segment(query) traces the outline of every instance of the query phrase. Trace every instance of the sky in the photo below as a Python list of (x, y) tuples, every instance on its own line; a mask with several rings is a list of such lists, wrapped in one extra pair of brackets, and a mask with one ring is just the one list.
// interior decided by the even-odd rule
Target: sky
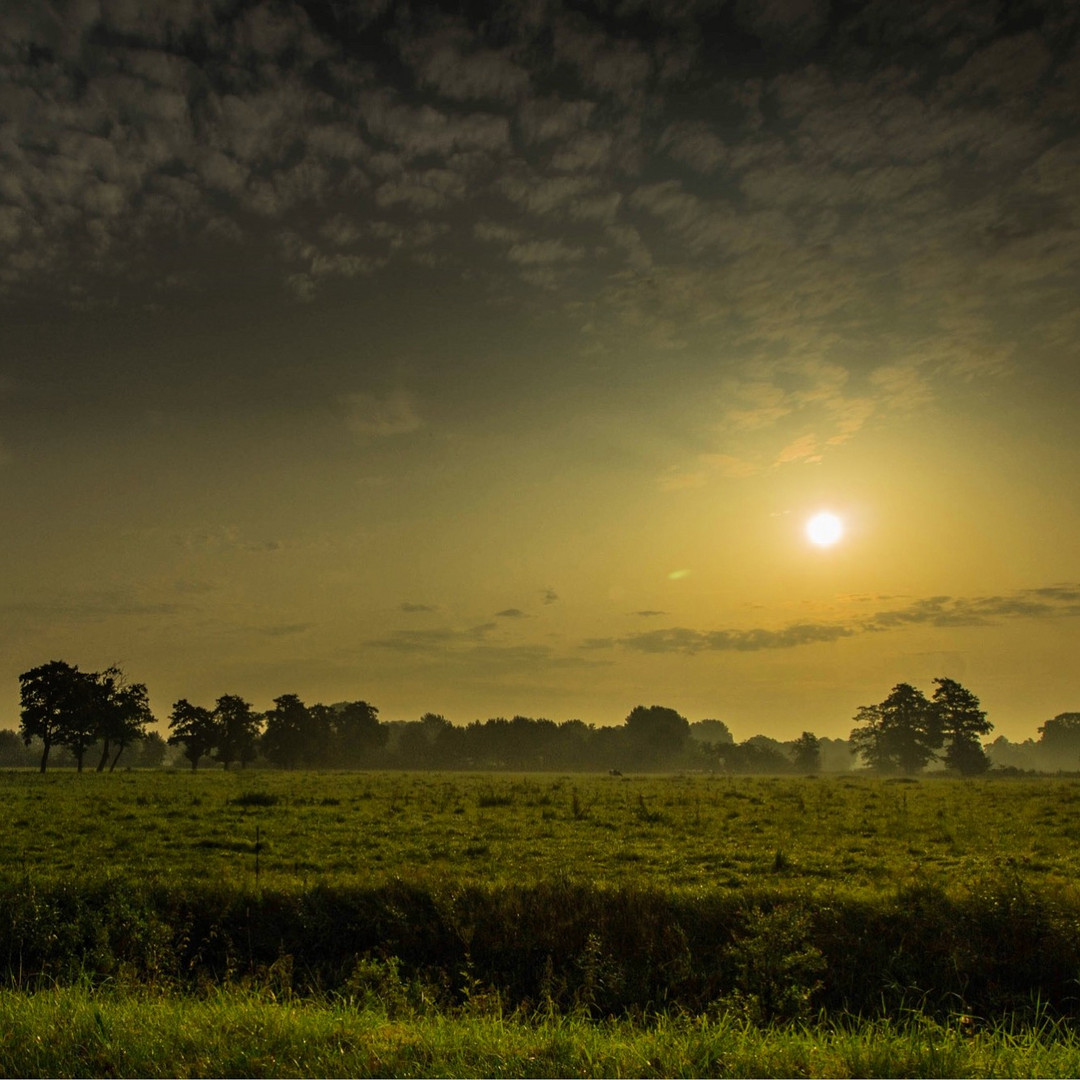
[[(388, 721), (439, 711), (456, 723), (514, 714), (617, 724), (640, 702), (725, 721), (737, 737), (847, 736), (858, 706), (881, 701), (896, 683), (955, 677), (978, 695), (1000, 735), (1023, 740), (1054, 714), (1080, 709), (1080, 9), (1065, 0), (717, 0), (388, 4), (382, 0), (24, 0), (0, 10), (0, 727), (18, 726), (18, 673), (55, 658), (95, 671), (118, 662), (166, 721), (173, 702), (241, 693), (261, 709), (286, 692), (310, 701), (369, 700)], [(843, 537), (828, 548), (807, 541), (806, 520), (825, 509), (843, 522)]]

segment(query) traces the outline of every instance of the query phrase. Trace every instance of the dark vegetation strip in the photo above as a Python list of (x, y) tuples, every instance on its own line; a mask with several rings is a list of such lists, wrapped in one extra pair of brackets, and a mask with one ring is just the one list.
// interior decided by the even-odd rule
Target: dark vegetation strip
[(825, 1014), (900, 1015), (913, 1008), (938, 1017), (966, 1013), (982, 1019), (1021, 1014), (1036, 1003), (1058, 1016), (1076, 1015), (1080, 958), (1080, 904), (1070, 891), (1036, 890), (998, 879), (953, 895), (938, 886), (909, 887), (887, 896), (740, 890), (665, 891), (637, 886), (606, 887), (567, 879), (528, 885), (414, 885), (399, 881), (366, 888), (325, 886), (289, 891), (133, 883), (125, 880), (35, 882), (25, 879), (0, 881), (0, 974), (10, 987), (29, 989), (87, 981), (183, 992), (225, 986), (267, 988), (291, 996), (345, 993), (453, 1007), (480, 995), (509, 1008), (552, 1008), (605, 1016), (737, 1008), (753, 1020), (799, 1019)]

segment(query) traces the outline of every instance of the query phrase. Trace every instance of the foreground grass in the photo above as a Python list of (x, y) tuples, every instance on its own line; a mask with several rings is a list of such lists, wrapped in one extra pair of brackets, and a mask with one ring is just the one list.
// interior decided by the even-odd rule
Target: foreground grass
[(914, 1015), (908, 1022), (838, 1022), (760, 1029), (734, 1016), (593, 1022), (579, 1016), (549, 1015), (522, 1017), (481, 1012), (437, 1013), (393, 1020), (380, 1008), (355, 1008), (344, 1002), (277, 1002), (252, 994), (227, 990), (204, 998), (96, 992), (77, 987), (35, 993), (0, 992), (0, 1075), (231, 1076), (808, 1076), (987, 1076), (1080, 1076), (1080, 1040), (1070, 1026), (1045, 1021), (973, 1031), (964, 1021), (944, 1026)]

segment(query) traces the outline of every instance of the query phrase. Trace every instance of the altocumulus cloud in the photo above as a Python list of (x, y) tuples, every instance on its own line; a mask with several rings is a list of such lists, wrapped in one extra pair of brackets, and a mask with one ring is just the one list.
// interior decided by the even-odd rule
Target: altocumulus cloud
[[(816, 462), (855, 436), (882, 412), (910, 410), (972, 380), (1008, 377), (1018, 355), (1041, 357), (1053, 338), (1036, 313), (1009, 317), (1016, 296), (1036, 297), (1039, 310), (1065, 327), (1077, 288), (1077, 12), (1074, 6), (1032, 0), (1027, 26), (976, 0), (914, 0), (910, 11), (883, 2), (844, 7), (817, 0), (765, 0), (717, 6), (645, 2), (610, 9), (507, 1), (493, 20), (433, 5), (199, 0), (48, 4), (44, 0), (0, 9), (0, 297), (52, 295), (67, 303), (115, 302), (122, 284), (142, 283), (157, 252), (225, 252), (249, 274), (269, 270), (296, 301), (312, 301), (329, 287), (359, 291), (376, 275), (435, 268), (479, 283), (497, 303), (545, 290), (597, 356), (724, 357), (702, 394), (713, 398), (662, 484), (675, 490)], [(366, 439), (420, 426), (410, 403), (360, 394), (351, 403), (354, 431)], [(161, 271), (153, 284), (165, 295), (191, 279)], [(757, 65), (739, 55), (748, 34), (765, 46)], [(921, 314), (908, 325), (880, 320), (899, 305)], [(194, 287), (206, 289), (218, 260), (202, 258)]]
[[(761, 628), (704, 630), (674, 627), (634, 633), (619, 637), (587, 639), (579, 647), (592, 650), (620, 647), (645, 653), (754, 652), (832, 642), (862, 634), (898, 630), (915, 625), (927, 625), (946, 628), (991, 626), (1010, 619), (1036, 619), (1080, 617), (1080, 585), (1065, 584), (1017, 591), (1007, 595), (964, 597), (935, 596), (913, 600), (908, 604), (840, 622), (797, 623), (778, 629)], [(643, 610), (632, 614), (651, 616), (663, 613)]]
[(416, 409), (412, 396), (405, 391), (397, 390), (382, 396), (371, 393), (358, 392), (341, 395), (339, 401), (345, 410), (345, 420), (350, 431), (362, 441), (410, 433), (422, 427), (423, 422)]
[(777, 631), (763, 629), (700, 631), (677, 627), (637, 633), (618, 639), (618, 643), (632, 650), (649, 653), (667, 653), (674, 652), (690, 654), (705, 651), (730, 651), (747, 652), (768, 649), (785, 649), (813, 643), (828, 642), (852, 635), (855, 631), (847, 627), (825, 624), (796, 624)]

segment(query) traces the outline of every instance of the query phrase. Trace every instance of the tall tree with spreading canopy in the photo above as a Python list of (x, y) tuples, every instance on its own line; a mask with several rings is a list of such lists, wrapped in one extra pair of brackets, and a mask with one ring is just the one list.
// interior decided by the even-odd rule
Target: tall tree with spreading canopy
[(334, 707), (319, 702), (307, 707), (309, 736), (306, 741), (305, 764), (316, 767), (328, 767), (337, 763), (334, 745), (336, 713)]
[(71, 678), (69, 704), (55, 742), (70, 750), (76, 761), (77, 772), (82, 773), (86, 751), (98, 741), (102, 714), (105, 703), (105, 692), (98, 673), (84, 672), (75, 672)]
[(792, 759), (794, 768), (801, 773), (812, 774), (821, 771), (821, 740), (812, 733), (804, 731), (792, 746)]
[(854, 720), (861, 725), (851, 732), (850, 738), (856, 749), (872, 768), (887, 772), (898, 770), (910, 774), (920, 771), (934, 758), (943, 741), (940, 713), (921, 691), (905, 682), (895, 686), (887, 698), (879, 704), (860, 707)]
[(265, 727), (261, 740), (262, 751), (269, 760), (279, 766), (294, 768), (303, 762), (313, 760), (317, 755), (317, 749), (311, 745), (313, 732), (311, 712), (296, 694), (285, 694), (274, 699), (274, 707), (265, 714)]
[(965, 776), (979, 775), (987, 770), (991, 764), (979, 738), (988, 734), (993, 728), (980, 704), (978, 697), (955, 680), (943, 677), (934, 679), (936, 687), (931, 701), (937, 712), (941, 732), (947, 743), (944, 758), (946, 767)]
[(85, 675), (75, 666), (60, 660), (54, 660), (19, 675), (21, 708), (20, 717), (20, 733), (27, 747), (35, 737), (41, 740), (43, 747), (39, 770), (42, 774), (46, 771), (51, 747), (63, 741), (62, 737), (72, 715), (79, 707), (84, 688)]
[(334, 744), (342, 765), (349, 767), (360, 767), (369, 766), (378, 750), (385, 746), (389, 731), (378, 721), (378, 709), (364, 701), (359, 700), (334, 706)]
[(191, 764), (192, 771), (196, 771), (201, 758), (211, 753), (219, 745), (220, 727), (217, 719), (212, 711), (204, 707), (193, 705), (186, 699), (181, 699), (174, 704), (169, 725), (171, 733), (167, 741), (169, 745), (183, 744), (183, 753)]
[(239, 761), (242, 767), (255, 758), (257, 742), (260, 733), (262, 717), (254, 711), (252, 705), (237, 695), (223, 695), (217, 699), (214, 711), (219, 733), (216, 756), (227, 771), (233, 762)]
[(1070, 770), (1075, 769), (1080, 759), (1080, 712), (1068, 712), (1059, 714), (1043, 723), (1038, 729), (1039, 736), (1038, 745), (1054, 757), (1058, 763), (1056, 768)]
[(654, 767), (670, 761), (682, 752), (690, 736), (690, 722), (674, 709), (657, 705), (647, 707), (640, 705), (632, 709), (625, 720), (624, 731), (631, 748), (634, 759), (644, 767)]
[(116, 664), (96, 676), (99, 691), (97, 705), (97, 734), (102, 742), (102, 754), (97, 767), (97, 772), (102, 772), (114, 747), (116, 752), (109, 765), (109, 772), (113, 771), (123, 751), (133, 743), (146, 737), (146, 728), (154, 719), (150, 709), (147, 688), (144, 683), (128, 683), (122, 670)]

